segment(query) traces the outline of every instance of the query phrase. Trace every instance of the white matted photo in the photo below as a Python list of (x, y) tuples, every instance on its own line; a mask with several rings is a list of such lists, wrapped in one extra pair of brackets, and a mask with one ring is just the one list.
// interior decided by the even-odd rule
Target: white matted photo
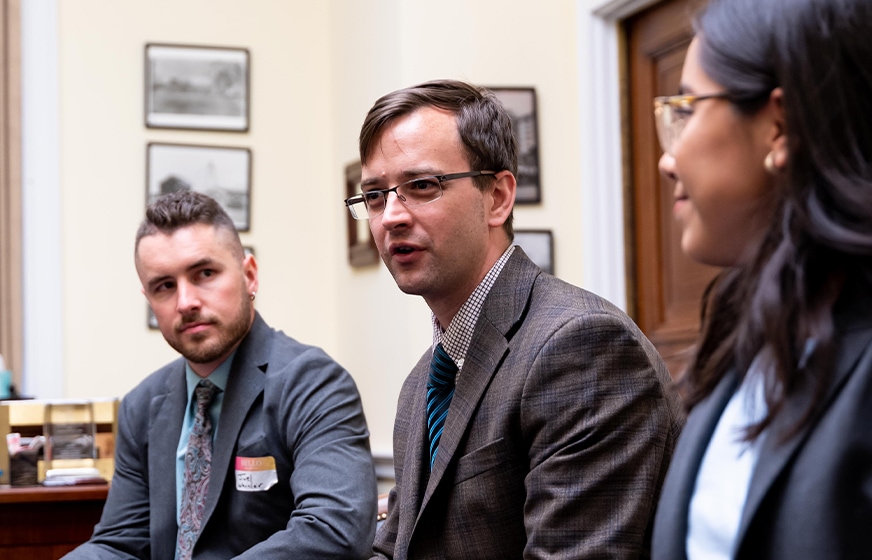
[(553, 239), (551, 230), (515, 230), (514, 244), (520, 246), (531, 260), (545, 272), (554, 275), (554, 262)]
[(251, 166), (251, 153), (249, 149), (241, 148), (151, 143), (147, 147), (147, 173), (146, 206), (160, 195), (183, 190), (191, 190), (208, 195), (218, 201), (229, 215), (240, 232), (250, 230)]
[(247, 131), (249, 124), (249, 54), (247, 49), (156, 44), (147, 44), (145, 48), (145, 122), (147, 127), (197, 129), (236, 131)]
[(495, 88), (489, 88), (498, 98), (509, 114), (518, 144), (518, 167), (516, 204), (531, 204), (541, 202), (541, 190), (536, 92), (534, 88), (528, 87), (506, 88)]

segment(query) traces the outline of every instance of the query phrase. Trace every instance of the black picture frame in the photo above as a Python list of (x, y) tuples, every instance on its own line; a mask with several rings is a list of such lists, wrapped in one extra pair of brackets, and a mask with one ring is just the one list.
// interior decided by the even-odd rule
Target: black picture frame
[(539, 139), (538, 130), (537, 99), (535, 88), (531, 87), (490, 87), (489, 89), (497, 96), (511, 117), (513, 127), (518, 143), (518, 166), (516, 204), (534, 204), (541, 203), (542, 198), (541, 189), (541, 175), (539, 155)]
[(249, 148), (151, 142), (147, 144), (146, 183), (146, 206), (161, 195), (181, 190), (191, 190), (208, 195), (216, 199), (230, 216), (239, 231), (250, 231), (252, 153)]
[(149, 43), (145, 46), (145, 125), (149, 128), (162, 128), (245, 132), (249, 131), (250, 97), (250, 54), (246, 48)]
[[(350, 212), (346, 209), (348, 240), (348, 254), (349, 264), (353, 267), (363, 267), (375, 265), (379, 262), (378, 251), (373, 237), (369, 228), (369, 220), (357, 220), (353, 218)], [(359, 192), (361, 177), (361, 164), (358, 160), (345, 166), (345, 190), (346, 198), (353, 196)]]
[(514, 245), (520, 246), (531, 260), (545, 272), (553, 275), (555, 274), (554, 257), (554, 250), (553, 235), (551, 230), (543, 229), (515, 229)]

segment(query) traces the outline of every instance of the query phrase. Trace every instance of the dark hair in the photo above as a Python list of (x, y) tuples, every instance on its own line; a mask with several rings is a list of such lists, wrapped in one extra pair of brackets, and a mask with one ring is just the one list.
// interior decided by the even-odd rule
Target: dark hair
[[(368, 113), (362, 126), (359, 139), (360, 161), (365, 165), (376, 142), (384, 130), (396, 119), (407, 115), (422, 107), (434, 107), (451, 112), (456, 116), (459, 134), (472, 170), (508, 170), (517, 177), (518, 148), (510, 117), (501, 103), (491, 91), (464, 82), (449, 80), (436, 80), (395, 91), (378, 99)], [(476, 185), (482, 190), (493, 177), (484, 176), (475, 178)], [(511, 213), (504, 224), (504, 229), (511, 240), (513, 236)]]
[(178, 191), (161, 196), (147, 207), (145, 218), (140, 225), (136, 235), (135, 248), (135, 253), (142, 238), (159, 233), (170, 234), (179, 229), (197, 224), (205, 224), (232, 234), (232, 249), (241, 259), (244, 253), (238, 233), (233, 221), (217, 201), (207, 195), (192, 191)]
[(713, 0), (696, 16), (695, 27), (700, 48), (700, 63), (705, 73), (741, 100), (763, 99), (763, 103), (736, 103), (739, 111), (750, 114), (762, 107), (774, 87), (782, 88), (788, 159), (774, 189), (778, 207), (772, 224), (749, 264), (724, 271), (715, 281), (704, 296), (703, 329), (694, 357), (681, 382), (688, 407), (705, 398), (732, 368), (742, 377), (755, 357), (765, 348), (768, 359), (764, 393), (769, 413), (760, 423), (750, 427), (746, 435), (752, 439), (766, 429), (801, 383), (813, 382), (816, 394), (793, 429), (800, 430), (817, 408), (830, 381), (837, 347), (835, 318), (840, 296), (857, 289), (869, 292), (872, 285), (872, 102), (872, 3), (868, 0)]

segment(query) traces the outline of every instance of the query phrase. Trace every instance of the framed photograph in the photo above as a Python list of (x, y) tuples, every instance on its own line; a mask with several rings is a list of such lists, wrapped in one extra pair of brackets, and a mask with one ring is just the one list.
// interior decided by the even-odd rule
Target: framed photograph
[(239, 231), (248, 231), (250, 226), (251, 168), (251, 151), (245, 148), (149, 143), (147, 147), (147, 175), (146, 206), (160, 195), (183, 190), (191, 190), (206, 194), (216, 199), (230, 216)]
[[(159, 326), (156, 317), (151, 308), (147, 302), (146, 306), (147, 316), (147, 320), (146, 322), (148, 329), (157, 330), (159, 329)], [(246, 255), (250, 254), (252, 255), (256, 254), (253, 247), (243, 246), (243, 249)]]
[(518, 143), (518, 170), (516, 204), (532, 204), (541, 202), (541, 191), (537, 111), (537, 106), (535, 89), (530, 87), (518, 88), (510, 88), (497, 87), (490, 88), (502, 103), (512, 119), (512, 124)]
[(530, 259), (545, 272), (554, 275), (554, 261), (553, 238), (551, 230), (515, 230), (514, 244), (521, 247)]
[(215, 130), (245, 132), (249, 127), (249, 54), (248, 49), (160, 44), (146, 44), (145, 49), (145, 125), (151, 128), (169, 128)]
[[(379, 262), (378, 251), (371, 233), (368, 220), (355, 220), (346, 208), (346, 214), (348, 234), (348, 252), (349, 262), (352, 267), (360, 267), (374, 265)], [(345, 188), (346, 198), (353, 196), (359, 192), (361, 177), (361, 162), (352, 162), (345, 167)]]

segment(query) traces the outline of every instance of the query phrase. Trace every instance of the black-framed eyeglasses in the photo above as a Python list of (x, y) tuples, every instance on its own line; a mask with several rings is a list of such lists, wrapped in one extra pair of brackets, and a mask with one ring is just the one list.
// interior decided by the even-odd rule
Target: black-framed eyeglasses
[(399, 200), (407, 207), (413, 207), (431, 203), (441, 198), (443, 194), (443, 183), (449, 181), (463, 178), (496, 175), (495, 171), (482, 170), (421, 177), (410, 180), (388, 189), (378, 189), (366, 191), (346, 199), (345, 203), (354, 219), (360, 220), (374, 217), (383, 213), (385, 208), (388, 194), (394, 192)]
[(709, 99), (731, 99), (732, 95), (726, 91), (709, 94), (699, 95), (687, 94), (656, 97), (654, 101), (654, 111), (656, 127), (661, 147), (665, 153), (672, 155), (672, 151), (688, 120), (693, 113), (693, 105), (698, 102)]

